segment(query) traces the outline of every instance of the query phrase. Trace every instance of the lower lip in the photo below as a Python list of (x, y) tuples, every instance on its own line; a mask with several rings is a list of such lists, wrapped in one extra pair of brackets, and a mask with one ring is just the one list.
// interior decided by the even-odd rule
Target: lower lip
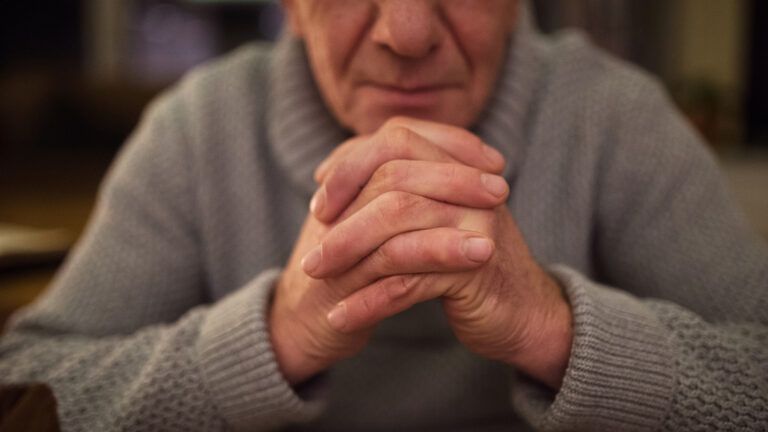
[(401, 90), (396, 88), (373, 85), (368, 85), (363, 87), (370, 92), (366, 97), (370, 97), (374, 100), (387, 105), (410, 108), (426, 108), (438, 105), (445, 91), (452, 87), (444, 86), (413, 90)]

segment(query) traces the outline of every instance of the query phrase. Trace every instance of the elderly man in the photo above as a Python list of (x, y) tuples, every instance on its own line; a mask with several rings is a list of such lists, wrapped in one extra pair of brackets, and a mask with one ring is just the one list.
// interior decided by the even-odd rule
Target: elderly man
[(711, 158), (650, 77), (597, 51), (575, 33), (547, 39), (535, 31), (525, 9), (512, 0), (285, 0), (291, 31), (274, 47), (254, 44), (196, 71), (153, 104), (107, 178), (90, 227), (50, 290), (35, 304), (16, 317), (2, 343), (1, 375), (8, 381), (45, 381), (54, 389), (63, 426), (75, 430), (217, 430), (221, 429), (362, 430), (768, 430), (768, 250), (733, 207)]

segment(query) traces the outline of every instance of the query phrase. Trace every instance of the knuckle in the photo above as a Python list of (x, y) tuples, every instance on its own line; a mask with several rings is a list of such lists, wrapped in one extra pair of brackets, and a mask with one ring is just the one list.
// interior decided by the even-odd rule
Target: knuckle
[(442, 263), (445, 259), (444, 258), (447, 251), (438, 242), (432, 241), (419, 235), (408, 235), (399, 237), (400, 240), (398, 245), (402, 250), (406, 252), (408, 256), (407, 260), (413, 264), (418, 265), (425, 265), (429, 266)]
[(388, 274), (393, 271), (397, 271), (399, 260), (399, 256), (398, 252), (391, 242), (387, 242), (374, 252), (373, 259), (378, 271), (382, 274)]
[(335, 164), (328, 172), (326, 175), (326, 185), (327, 189), (334, 190), (346, 185), (355, 168), (355, 164), (348, 160), (342, 159)]
[(407, 122), (407, 118), (406, 117), (401, 115), (397, 115), (397, 116), (390, 117), (384, 124), (384, 129), (386, 129), (396, 127), (404, 127)]
[(384, 162), (374, 173), (371, 182), (381, 190), (394, 190), (399, 188), (407, 179), (409, 175), (408, 165), (396, 160)]
[(442, 266), (447, 265), (453, 265), (456, 263), (461, 263), (464, 261), (461, 246), (461, 241), (457, 240), (458, 236), (452, 235), (442, 244), (436, 243), (434, 246), (427, 249), (428, 256), (426, 259), (434, 265)]
[(359, 229), (355, 227), (349, 227), (332, 231), (323, 237), (321, 243), (320, 242), (324, 264), (330, 268), (326, 271), (328, 275), (336, 275), (340, 271), (337, 267), (352, 257), (351, 252), (355, 250), (359, 242)]
[(416, 274), (408, 275), (403, 276), (403, 284), (408, 291), (414, 290), (424, 278), (424, 275)]
[(391, 278), (385, 286), (385, 292), (390, 303), (393, 303), (408, 294), (414, 291), (420, 279), (420, 275), (399, 275)]
[(399, 219), (416, 211), (419, 207), (424, 205), (423, 198), (416, 195), (405, 192), (395, 191), (390, 191), (380, 195), (381, 203), (378, 207), (383, 222), (390, 223)]
[(446, 169), (445, 175), (447, 186), (451, 190), (456, 190), (465, 183), (462, 179), (462, 172), (459, 166), (455, 164), (449, 164)]
[(367, 295), (363, 295), (360, 300), (360, 304), (361, 310), (366, 317), (371, 317), (375, 312), (375, 308), (374, 303), (371, 298)]
[(401, 126), (394, 126), (384, 130), (384, 150), (385, 154), (389, 159), (404, 158), (408, 158), (411, 153), (410, 149), (413, 142), (416, 138), (416, 133), (405, 127)]

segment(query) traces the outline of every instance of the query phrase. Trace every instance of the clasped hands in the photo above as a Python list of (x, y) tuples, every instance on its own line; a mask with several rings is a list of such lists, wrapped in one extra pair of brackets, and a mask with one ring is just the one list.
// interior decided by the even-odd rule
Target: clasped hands
[(571, 312), (559, 286), (535, 261), (505, 204), (510, 188), (500, 175), (505, 163), (502, 155), (462, 128), (397, 116), (386, 123), (374, 134), (355, 137), (340, 145), (317, 169), (314, 176), (320, 185), (311, 202), (310, 211), (288, 264), (277, 284), (269, 318), (271, 340), (280, 370), (290, 384), (297, 384), (363, 349), (377, 323), (422, 301), (439, 298), (456, 337), (471, 350), (490, 359), (502, 361), (556, 389), (560, 386), (570, 353), (571, 335)]

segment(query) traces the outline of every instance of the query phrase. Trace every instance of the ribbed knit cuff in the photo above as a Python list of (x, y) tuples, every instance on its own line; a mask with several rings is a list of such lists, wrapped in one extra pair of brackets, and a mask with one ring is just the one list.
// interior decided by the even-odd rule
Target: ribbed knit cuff
[(672, 350), (668, 340), (667, 332), (649, 309), (638, 299), (618, 290), (596, 284), (574, 271), (561, 265), (550, 269), (552, 275), (560, 281), (572, 306), (574, 333), (571, 356), (561, 388), (557, 393), (525, 377), (520, 377), (513, 387), (513, 403), (519, 412), (539, 430), (554, 431), (597, 430), (615, 430), (628, 431), (657, 429), (666, 415), (670, 406), (674, 389)]
[(274, 283), (280, 274), (280, 270), (269, 270), (261, 274), (249, 284), (215, 304), (209, 311), (202, 326), (198, 346), (201, 359), (202, 371), (215, 403), (225, 420), (237, 430), (262, 430), (277, 427), (289, 422), (302, 422), (314, 417), (322, 408), (320, 402), (302, 401), (280, 374), (272, 349), (267, 325), (269, 299)]

